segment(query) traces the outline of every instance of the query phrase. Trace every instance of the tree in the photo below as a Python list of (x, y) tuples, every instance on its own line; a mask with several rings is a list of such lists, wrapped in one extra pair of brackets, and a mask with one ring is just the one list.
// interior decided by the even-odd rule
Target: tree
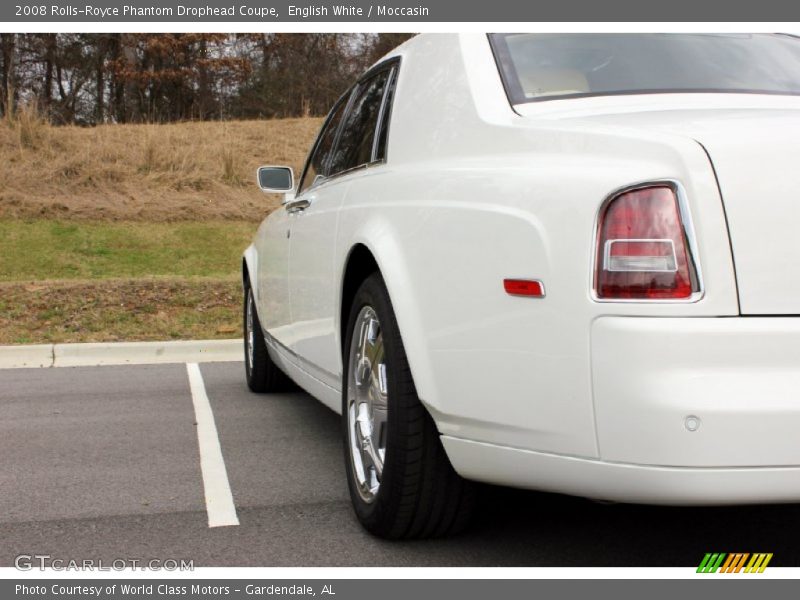
[(0, 99), (0, 106), (4, 115), (8, 117), (13, 108), (17, 91), (15, 72), (15, 60), (16, 38), (17, 34), (9, 33), (2, 33), (0, 36), (0, 59), (2, 63), (0, 66), (1, 77), (0, 81), (2, 96)]
[(52, 123), (96, 124), (106, 122), (174, 121), (196, 119), (294, 117), (324, 114), (357, 76), (394, 46), (408, 38), (410, 34), (226, 34), (210, 33), (138, 34), (128, 33), (0, 34), (0, 110), (6, 115), (10, 103), (35, 103)]

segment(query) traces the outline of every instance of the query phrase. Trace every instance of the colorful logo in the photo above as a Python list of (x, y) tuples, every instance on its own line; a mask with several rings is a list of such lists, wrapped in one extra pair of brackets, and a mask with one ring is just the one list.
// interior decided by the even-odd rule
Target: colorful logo
[(746, 573), (763, 573), (773, 556), (773, 553), (706, 553), (697, 570), (698, 573), (737, 573), (741, 572)]

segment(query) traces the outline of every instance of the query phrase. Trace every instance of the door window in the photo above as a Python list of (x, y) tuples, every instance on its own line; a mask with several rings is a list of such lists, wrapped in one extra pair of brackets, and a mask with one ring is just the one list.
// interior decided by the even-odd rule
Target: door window
[(327, 172), (325, 168), (331, 153), (339, 126), (348, 103), (349, 94), (342, 97), (334, 108), (319, 135), (305, 168), (298, 190), (298, 194), (313, 186), (326, 176)]
[(328, 171), (329, 175), (334, 175), (372, 162), (373, 145), (382, 102), (390, 70), (383, 70), (358, 85), (355, 91), (350, 110), (345, 118), (338, 142), (332, 155)]

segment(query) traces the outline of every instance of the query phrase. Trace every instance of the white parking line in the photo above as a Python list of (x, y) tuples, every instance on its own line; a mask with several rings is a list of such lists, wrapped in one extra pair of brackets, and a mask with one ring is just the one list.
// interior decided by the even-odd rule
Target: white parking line
[(187, 369), (197, 425), (197, 434), (199, 446), (200, 459), (209, 527), (230, 526), (239, 524), (220, 444), (213, 414), (198, 363), (187, 363)]

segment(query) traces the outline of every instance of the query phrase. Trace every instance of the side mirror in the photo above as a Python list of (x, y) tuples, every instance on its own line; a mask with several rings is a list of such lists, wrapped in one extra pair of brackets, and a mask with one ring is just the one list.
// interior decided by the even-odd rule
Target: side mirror
[(257, 179), (259, 187), (262, 191), (272, 193), (283, 193), (292, 192), (294, 188), (293, 168), (282, 166), (260, 166), (257, 171)]

